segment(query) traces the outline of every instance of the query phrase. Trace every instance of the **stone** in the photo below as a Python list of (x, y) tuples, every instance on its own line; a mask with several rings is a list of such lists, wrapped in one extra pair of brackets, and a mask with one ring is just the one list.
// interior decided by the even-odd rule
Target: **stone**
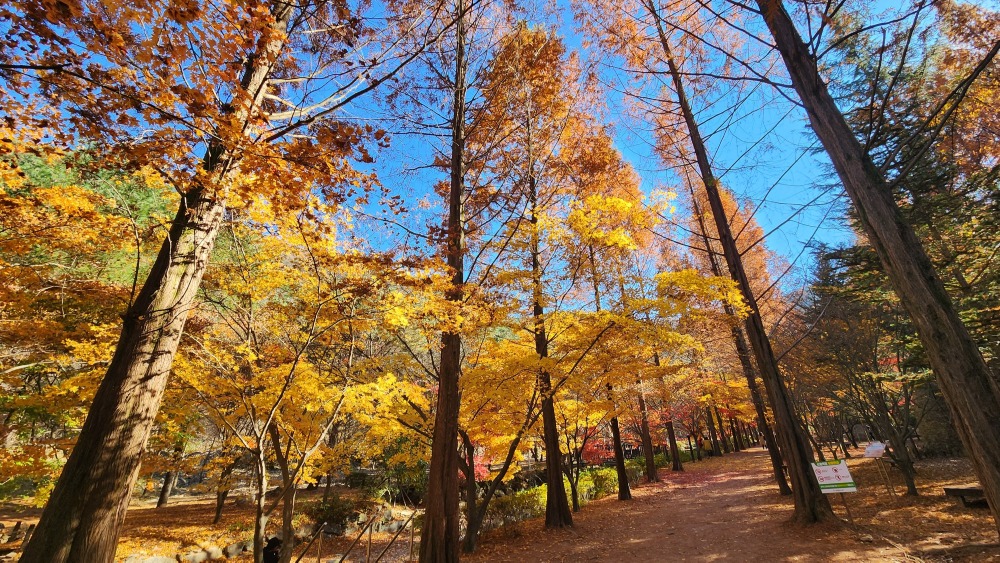
[(382, 527), (382, 531), (389, 533), (395, 533), (401, 531), (405, 526), (405, 521), (395, 520), (390, 522)]
[(207, 554), (210, 560), (220, 559), (224, 558), (223, 550), (217, 546), (211, 545), (204, 548), (205, 553)]
[(181, 563), (202, 563), (209, 560), (208, 553), (203, 550), (199, 550), (197, 551), (193, 551), (178, 557), (178, 561)]
[(307, 540), (312, 537), (315, 532), (315, 526), (311, 524), (305, 525), (295, 530), (293, 537), (298, 540)]
[(142, 560), (142, 563), (176, 563), (176, 558), (172, 558), (164, 556), (153, 556)]
[(131, 555), (127, 557), (126, 558), (123, 563), (143, 563), (144, 560), (142, 556), (135, 555)]
[(868, 543), (874, 542), (874, 538), (872, 535), (866, 534), (859, 537), (859, 541), (863, 542)]
[(236, 557), (246, 551), (247, 551), (247, 542), (237, 542), (226, 547), (223, 551), (225, 557), (230, 558)]

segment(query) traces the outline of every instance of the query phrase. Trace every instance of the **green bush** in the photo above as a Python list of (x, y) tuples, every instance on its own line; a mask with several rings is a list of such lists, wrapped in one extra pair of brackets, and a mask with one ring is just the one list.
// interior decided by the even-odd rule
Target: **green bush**
[[(544, 516), (546, 504), (547, 485), (543, 485), (495, 498), (491, 501), (482, 525), (482, 530), (487, 531), (513, 525), (527, 519)], [(618, 487), (617, 470), (612, 467), (595, 467), (582, 470), (577, 488), (580, 504), (617, 493)], [(568, 479), (564, 475), (562, 482), (570, 499), (571, 491)], [(633, 473), (637, 479), (639, 473)]]
[(345, 477), (345, 485), (349, 488), (365, 488), (371, 483), (372, 479), (370, 475), (361, 471), (352, 471)]
[(511, 525), (524, 520), (545, 515), (547, 485), (542, 485), (533, 488), (494, 498), (490, 503), (482, 525), (482, 530), (486, 531)]
[(597, 499), (609, 495), (617, 493), (618, 484), (617, 471), (613, 468), (599, 467), (589, 469), (585, 471), (587, 477), (592, 485), (592, 490), (591, 495), (587, 500)]
[(667, 467), (671, 465), (670, 461), (668, 457), (665, 453), (662, 453), (654, 455), (654, 463), (657, 468), (663, 468)]
[(336, 494), (332, 494), (326, 502), (321, 502), (305, 505), (302, 512), (316, 523), (324, 522), (333, 529), (344, 529), (349, 521), (356, 520), (361, 512), (371, 504), (369, 501), (361, 501), (349, 498), (343, 498)]

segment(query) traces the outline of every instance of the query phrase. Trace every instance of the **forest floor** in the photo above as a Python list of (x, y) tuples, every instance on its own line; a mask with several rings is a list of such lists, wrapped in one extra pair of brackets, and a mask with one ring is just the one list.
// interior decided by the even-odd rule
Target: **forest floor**
[(522, 523), (514, 530), (498, 530), (484, 540), (477, 556), (464, 559), (471, 562), (638, 561), (934, 561), (1000, 561), (1000, 544), (988, 510), (964, 508), (959, 500), (944, 497), (941, 487), (975, 483), (971, 467), (965, 459), (936, 459), (918, 463), (920, 497), (904, 497), (901, 477), (893, 475), (897, 496), (891, 496), (873, 460), (854, 457), (847, 462), (859, 492), (828, 496), (836, 514), (846, 521), (845, 499), (854, 521), (807, 526), (789, 524), (792, 511), (791, 497), (780, 497), (774, 484), (766, 451), (756, 449), (685, 465), (685, 472), (660, 471), (661, 482), (641, 485), (632, 489), (633, 500), (620, 503), (615, 496), (591, 502), (574, 516), (574, 528), (546, 532), (543, 520)]
[[(937, 459), (918, 462), (919, 497), (906, 497), (899, 474), (892, 475), (897, 496), (890, 496), (873, 460), (855, 457), (847, 461), (860, 491), (829, 497), (837, 516), (846, 520), (845, 499), (854, 521), (804, 526), (788, 524), (792, 499), (778, 495), (772, 481), (766, 452), (757, 449), (685, 465), (685, 472), (660, 471), (661, 482), (633, 487), (633, 501), (619, 502), (614, 496), (591, 502), (574, 515), (574, 528), (547, 532), (541, 519), (531, 520), (486, 534), (476, 555), (463, 557), (468, 562), (629, 561), (855, 561), (1000, 562), (1000, 545), (988, 509), (965, 508), (958, 499), (943, 496), (942, 488), (976, 482), (965, 459)], [(175, 555), (209, 543), (220, 546), (249, 537), (253, 509), (228, 504), (222, 524), (211, 526), (213, 503), (209, 497), (189, 498), (181, 496), (158, 510), (145, 500), (130, 509), (118, 553), (120, 561), (129, 555)], [(36, 522), (39, 510), (0, 504), (0, 523)], [(381, 561), (407, 561), (411, 548), (408, 530), (404, 532)], [(345, 551), (352, 538), (339, 538), (334, 541), (324, 540), (321, 562)], [(392, 536), (378, 532), (372, 536), (371, 551), (373, 561)], [(364, 561), (368, 537), (351, 551), (350, 561)], [(301, 498), (307, 502), (322, 491), (303, 491)], [(302, 561), (316, 561), (316, 544)]]

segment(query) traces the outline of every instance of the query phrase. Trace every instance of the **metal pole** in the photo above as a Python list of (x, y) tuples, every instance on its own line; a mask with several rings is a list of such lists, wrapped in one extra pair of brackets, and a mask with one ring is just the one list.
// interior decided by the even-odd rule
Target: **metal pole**
[(854, 521), (848, 505), (846, 499), (845, 493), (839, 493), (842, 500), (846, 510), (850, 524), (853, 526), (854, 525)]
[[(412, 561), (413, 557), (413, 549), (414, 539), (415, 523), (410, 529), (409, 552), (408, 561)], [(416, 511), (414, 507), (414, 515)]]
[(368, 530), (368, 539), (366, 553), (366, 557), (365, 559), (366, 563), (370, 563), (371, 559), (372, 534), (374, 526), (370, 526)]

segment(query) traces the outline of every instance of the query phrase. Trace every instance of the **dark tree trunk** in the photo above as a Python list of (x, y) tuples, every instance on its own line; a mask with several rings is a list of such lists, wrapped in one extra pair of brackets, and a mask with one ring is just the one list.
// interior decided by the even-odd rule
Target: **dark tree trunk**
[(570, 485), (570, 494), (571, 508), (574, 513), (579, 512), (581, 507), (579, 502), (578, 485), (578, 480), (573, 477), (571, 467), (567, 467), (564, 471), (567, 479)]
[(332, 489), (332, 472), (328, 471), (326, 474), (324, 489), (322, 500), (323, 504), (329, 502), (330, 496)]
[(163, 484), (158, 499), (156, 507), (158, 508), (166, 505), (168, 502), (179, 475), (177, 471), (170, 471), (165, 474)]
[(640, 386), (638, 397), (641, 417), (640, 432), (644, 456), (646, 477), (648, 482), (655, 482), (659, 481), (655, 464), (653, 446), (651, 434), (649, 426), (647, 407), (642, 389)]
[(631, 495), (621, 438), (621, 435), (618, 418), (612, 417), (610, 423), (612, 431), (613, 445), (619, 487), (618, 490), (618, 500), (631, 500)]
[(465, 456), (461, 461), (460, 467), (465, 477), (466, 488), (465, 492), (466, 512), (466, 534), (463, 544), (463, 551), (470, 554), (475, 551), (482, 522), (479, 511), (478, 494), (478, 484), (475, 477), (475, 447), (471, 440), (466, 432), (459, 430)]
[(253, 557), (255, 563), (263, 563), (263, 554), (266, 538), (266, 527), (269, 518), (265, 508), (268, 482), (266, 451), (262, 435), (256, 451), (254, 451), (255, 471), (255, 512), (253, 546)]
[[(672, 471), (683, 471), (683, 466), (676, 438), (673, 420), (669, 420), (667, 426), (668, 438), (672, 461)], [(689, 445), (690, 443), (690, 436), (689, 438)]]
[(729, 441), (725, 431), (725, 425), (717, 407), (713, 407), (712, 410), (715, 416), (717, 424), (717, 428), (719, 433), (719, 438), (721, 442), (723, 453), (731, 453), (732, 450), (729, 444)]
[(223, 205), (196, 190), (184, 197), (166, 240), (140, 293), (124, 318), (124, 326), (113, 358), (97, 391), (78, 439), (45, 508), (38, 525), (21, 558), (25, 563), (59, 563), (69, 561), (113, 561), (121, 526), (139, 469), (142, 454), (158, 410), (187, 315), (204, 271), (223, 216)]
[[(457, 562), (459, 558), (460, 535), (459, 493), (457, 478), (459, 464), (458, 435), (458, 421), (460, 406), (459, 378), (461, 370), (461, 335), (457, 333), (444, 333), (442, 343), (437, 403), (423, 528), (421, 534), (419, 557), (421, 563), (438, 563)], [(446, 261), (452, 270), (452, 285), (448, 298), (459, 303), (463, 298), (465, 238), (464, 226), (465, 132), (467, 83), (466, 78), (467, 64), (465, 56), (465, 0), (455, 0), (456, 25), (455, 77), (451, 126), (451, 167)]]
[[(783, 463), (776, 439), (767, 421), (764, 402), (757, 384), (755, 371), (752, 362), (749, 348), (742, 329), (735, 324), (731, 327), (731, 332), (739, 359), (741, 364), (758, 420), (758, 425), (763, 435), (772, 466), (772, 472), (781, 495), (791, 495), (791, 490), (787, 483), (783, 469)], [(723, 272), (718, 260), (716, 253), (712, 251), (712, 245), (705, 222), (704, 217), (691, 186), (692, 201), (705, 247), (708, 252), (709, 263), (713, 275), (722, 276)], [(735, 319), (736, 315), (735, 310), (729, 303), (723, 303), (724, 310), (727, 315)]]
[[(543, 427), (543, 441), (546, 454), (546, 528), (559, 528), (573, 526), (572, 515), (562, 480), (560, 439), (554, 405), (554, 392), (550, 375), (546, 369), (539, 369), (539, 387), (542, 398), (541, 406)], [(542, 276), (540, 256), (540, 247), (539, 220), (537, 206), (537, 185), (535, 177), (529, 174), (528, 179), (531, 235), (530, 246), (532, 271), (534, 340), (535, 350), (541, 360), (548, 357), (548, 340), (545, 325), (544, 310), (542, 304)]]
[(551, 384), (549, 374), (543, 370), (541, 377), (541, 388), (546, 397), (542, 400), (543, 438), (546, 454), (546, 481), (547, 485), (546, 504), (546, 528), (553, 528), (569, 527), (573, 525), (572, 515), (565, 490), (563, 485), (560, 458), (561, 458), (558, 430), (553, 401), (551, 394)]
[[(182, 196), (179, 209), (142, 289), (124, 316), (122, 331), (112, 359), (96, 392), (76, 444), (54, 488), (32, 536), (19, 560), (25, 563), (62, 563), (70, 561), (112, 561), (143, 453), (156, 416), (187, 317), (200, 284), (223, 219), (223, 204), (202, 187), (195, 187)], [(261, 44), (256, 57), (248, 57), (240, 86), (250, 94), (252, 104), (260, 103), (273, 62), (284, 46), (284, 34), (294, 10), (290, 4), (279, 3), (272, 6), (272, 39)], [(205, 170), (210, 174), (226, 174), (234, 168), (232, 157), (219, 145), (211, 145), (205, 158)], [(250, 116), (244, 109), (234, 113), (235, 120), (245, 122)]]
[(282, 448), (281, 441), (281, 436), (276, 424), (272, 422), (267, 429), (271, 440), (274, 456), (280, 471), (282, 479), (282, 535), (283, 541), (281, 545), (279, 559), (280, 563), (289, 563), (295, 546), (293, 522), (296, 488), (289, 464), (288, 451)]
[(711, 445), (712, 456), (721, 456), (722, 454), (711, 407), (705, 406), (705, 415), (708, 427)]
[[(533, 425), (537, 418), (530, 413), (518, 433), (508, 447), (508, 451), (503, 464), (484, 491), (482, 502), (473, 503), (473, 510), (467, 510), (467, 532), (463, 542), (463, 552), (472, 554), (476, 549), (482, 524), (491, 501), (513, 463), (520, 442), (524, 435)], [(466, 449), (468, 462), (463, 465), (463, 471), (467, 476), (474, 475), (473, 457), (468, 454), (472, 445), (466, 432), (460, 430), (459, 433)]]
[(807, 440), (798, 424), (793, 404), (780, 371), (742, 262), (740, 254), (730, 228), (719, 190), (719, 184), (713, 173), (707, 151), (692, 110), (687, 100), (680, 72), (675, 63), (661, 22), (654, 6), (650, 3), (650, 10), (656, 18), (659, 36), (677, 96), (678, 105), (684, 118), (711, 209), (726, 262), (732, 277), (737, 283), (749, 308), (745, 329), (766, 389), (778, 429), (778, 438), (791, 480), (795, 510), (793, 520), (804, 523), (836, 519), (828, 500), (821, 491), (810, 466), (812, 459)]
[(742, 434), (739, 429), (738, 423), (735, 418), (730, 417), (729, 421), (730, 423), (730, 432), (733, 439), (733, 445), (734, 451), (738, 452), (746, 449)]
[(224, 467), (220, 475), (216, 493), (216, 503), (213, 521), (213, 524), (218, 524), (221, 520), (225, 502), (231, 489), (231, 476), (239, 461), (239, 457)]
[[(962, 322), (912, 227), (906, 223), (884, 177), (854, 135), (821, 78), (816, 64), (780, 0), (756, 0), (788, 70), (793, 85), (806, 109), (812, 128), (827, 151), (875, 251), (916, 328), (965, 448), (971, 458), (997, 526), (1000, 531), (1000, 431), (1000, 385), (992, 376), (977, 345)], [(997, 42), (991, 55), (1000, 47)]]

